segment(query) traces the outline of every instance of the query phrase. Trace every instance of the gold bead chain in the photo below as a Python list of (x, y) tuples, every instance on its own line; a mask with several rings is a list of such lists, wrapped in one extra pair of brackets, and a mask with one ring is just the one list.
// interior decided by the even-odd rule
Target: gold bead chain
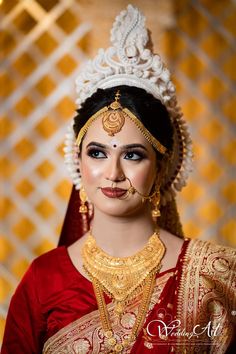
[(146, 316), (155, 284), (156, 272), (148, 276), (146, 280), (145, 285), (143, 289), (143, 295), (141, 303), (139, 306), (137, 317), (133, 327), (130, 335), (120, 343), (118, 343), (111, 326), (109, 315), (105, 301), (102, 288), (100, 287), (99, 282), (95, 279), (93, 279), (93, 285), (97, 302), (100, 315), (101, 322), (104, 333), (104, 335), (107, 339), (109, 353), (120, 353), (126, 348), (133, 342), (134, 342), (138, 335), (143, 325)]

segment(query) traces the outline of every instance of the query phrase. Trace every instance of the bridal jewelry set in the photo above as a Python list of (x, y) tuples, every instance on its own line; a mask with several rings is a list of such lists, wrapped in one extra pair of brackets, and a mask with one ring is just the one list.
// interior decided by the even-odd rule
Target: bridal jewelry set
[[(118, 90), (111, 104), (102, 108), (89, 118), (76, 137), (74, 133), (72, 121), (67, 132), (64, 151), (66, 164), (76, 189), (80, 191), (80, 198), (81, 202), (80, 211), (83, 215), (88, 211), (86, 194), (81, 184), (81, 176), (78, 156), (82, 140), (90, 126), (95, 120), (100, 118), (104, 129), (111, 137), (121, 131), (126, 119), (131, 119), (151, 145), (166, 158), (166, 167), (163, 173), (161, 184), (155, 183), (153, 192), (146, 196), (137, 191), (128, 178), (123, 176), (130, 182), (123, 200), (135, 193), (139, 194), (143, 202), (148, 201), (153, 205), (152, 215), (154, 219), (160, 216), (160, 206), (165, 206), (174, 202), (176, 191), (180, 191), (185, 184), (189, 174), (192, 169), (192, 142), (184, 119), (177, 103), (174, 86), (170, 78), (170, 73), (163, 63), (159, 55), (154, 54), (149, 47), (150, 40), (148, 31), (145, 26), (145, 18), (139, 10), (131, 5), (117, 16), (111, 32), (111, 46), (105, 50), (100, 49), (96, 57), (83, 66), (76, 81), (78, 97), (77, 102), (78, 108), (99, 89), (105, 89), (124, 85), (138, 87), (153, 95), (157, 99), (166, 107), (173, 127), (173, 150), (169, 151), (151, 134), (134, 114), (120, 103), (121, 92)], [(160, 271), (162, 259), (166, 248), (159, 238), (159, 231), (155, 231), (144, 248), (133, 256), (121, 258), (108, 255), (96, 245), (96, 241), (91, 232), (82, 248), (83, 265), (93, 283), (106, 344), (109, 353), (123, 353), (137, 337), (144, 324), (155, 284), (156, 274)], [(141, 296), (141, 300), (138, 310), (136, 319), (130, 334), (121, 341), (113, 331), (104, 297), (104, 292), (111, 297), (114, 302), (114, 312), (119, 320), (123, 314), (128, 304), (137, 296)], [(158, 116), (152, 118), (158, 127)]]
[[(81, 252), (83, 261), (83, 267), (91, 280), (93, 285), (96, 298), (102, 326), (106, 340), (105, 343), (108, 347), (108, 353), (121, 353), (134, 342), (143, 326), (148, 311), (151, 298), (155, 284), (156, 274), (160, 271), (161, 265), (161, 261), (165, 253), (165, 247), (159, 237), (159, 229), (149, 238), (148, 242), (143, 249), (132, 256), (126, 257), (114, 257), (107, 254), (97, 246), (94, 236), (90, 232)], [(120, 318), (125, 312), (127, 306), (135, 297), (141, 294), (142, 298), (134, 325), (130, 334), (126, 335), (125, 339), (120, 342), (117, 337), (112, 328), (104, 296), (104, 292), (114, 300), (114, 314)], [(159, 185), (155, 184), (154, 192), (148, 196), (143, 195), (136, 190), (132, 185), (129, 179), (123, 176), (130, 184), (125, 198), (130, 194), (138, 193), (142, 197), (142, 201), (149, 200), (153, 205), (152, 216), (155, 221), (160, 215), (159, 205), (160, 199)], [(81, 206), (79, 211), (83, 214), (88, 212), (86, 201), (87, 197), (82, 185), (80, 191)]]
[[(107, 340), (108, 348), (112, 353), (120, 353), (134, 341), (142, 328), (147, 314), (151, 298), (155, 284), (155, 278), (161, 267), (161, 261), (165, 252), (165, 247), (159, 237), (159, 232), (155, 231), (143, 249), (132, 256), (126, 257), (113, 257), (105, 253), (102, 249), (97, 246), (95, 239), (91, 233), (84, 244), (82, 250), (83, 266), (92, 281), (98, 305), (104, 335)], [(131, 334), (126, 336), (125, 340), (120, 343), (117, 339), (115, 333), (113, 332), (109, 316), (104, 297), (103, 292), (110, 296), (114, 301), (115, 313), (119, 318), (125, 313), (125, 309), (129, 302), (142, 292), (142, 299), (138, 309), (137, 317), (132, 329)]]

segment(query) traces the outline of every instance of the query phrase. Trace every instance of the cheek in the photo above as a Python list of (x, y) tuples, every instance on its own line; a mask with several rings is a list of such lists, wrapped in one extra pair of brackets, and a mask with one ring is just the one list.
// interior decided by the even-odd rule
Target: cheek
[(135, 169), (135, 168), (131, 171), (129, 177), (132, 182), (136, 187), (140, 188), (140, 190), (149, 192), (152, 187), (155, 180), (156, 172), (156, 168), (152, 165), (154, 164), (148, 164), (144, 166), (141, 166)]
[(83, 180), (87, 182), (85, 183), (89, 185), (92, 184), (99, 179), (98, 178), (102, 175), (102, 173), (103, 170), (101, 166), (103, 164), (98, 165), (100, 164), (93, 162), (93, 160), (86, 157), (85, 157), (81, 159), (80, 164), (80, 168)]

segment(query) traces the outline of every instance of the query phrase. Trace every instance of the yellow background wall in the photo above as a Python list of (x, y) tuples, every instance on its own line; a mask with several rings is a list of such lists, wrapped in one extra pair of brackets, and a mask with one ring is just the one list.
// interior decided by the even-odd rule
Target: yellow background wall
[[(62, 148), (66, 126), (74, 115), (75, 105), (74, 79), (83, 60), (94, 54), (98, 48), (109, 45), (109, 30), (115, 17), (130, 1), (112, 1), (104, 0), (97, 1), (69, 0), (5, 0), (0, 7), (0, 53), (1, 57), (0, 72), (0, 136), (1, 140), (0, 163), (1, 184), (0, 219), (0, 342), (10, 297), (23, 274), (33, 258), (56, 246), (71, 186), (64, 166)], [(180, 210), (186, 235), (210, 240), (227, 245), (236, 246), (236, 181), (235, 177), (236, 149), (235, 125), (236, 119), (235, 83), (236, 77), (235, 63), (236, 55), (236, 4), (229, 0), (175, 0), (141, 0), (131, 2), (142, 9), (147, 18), (147, 24), (152, 32), (155, 50), (161, 53), (172, 73), (177, 87), (177, 94), (190, 128), (194, 142), (195, 168), (188, 185), (178, 198)]]

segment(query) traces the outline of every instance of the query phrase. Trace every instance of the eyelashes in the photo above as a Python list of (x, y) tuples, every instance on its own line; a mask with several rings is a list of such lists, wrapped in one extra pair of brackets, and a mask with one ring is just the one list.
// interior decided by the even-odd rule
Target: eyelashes
[(107, 158), (106, 154), (104, 154), (106, 153), (100, 150), (95, 148), (92, 148), (87, 150), (87, 155), (93, 158), (99, 159), (103, 158)]
[[(146, 156), (143, 152), (142, 152), (138, 150), (135, 150), (131, 149), (133, 150), (128, 150), (123, 153), (124, 155), (124, 157), (123, 157), (125, 160), (140, 161), (147, 157)], [(104, 159), (108, 157), (106, 152), (101, 149), (95, 148), (89, 148), (87, 151), (87, 155), (92, 158), (97, 159)]]
[(144, 154), (143, 154), (139, 151), (130, 151), (126, 152), (124, 159), (128, 160), (139, 161), (144, 159), (145, 158)]

